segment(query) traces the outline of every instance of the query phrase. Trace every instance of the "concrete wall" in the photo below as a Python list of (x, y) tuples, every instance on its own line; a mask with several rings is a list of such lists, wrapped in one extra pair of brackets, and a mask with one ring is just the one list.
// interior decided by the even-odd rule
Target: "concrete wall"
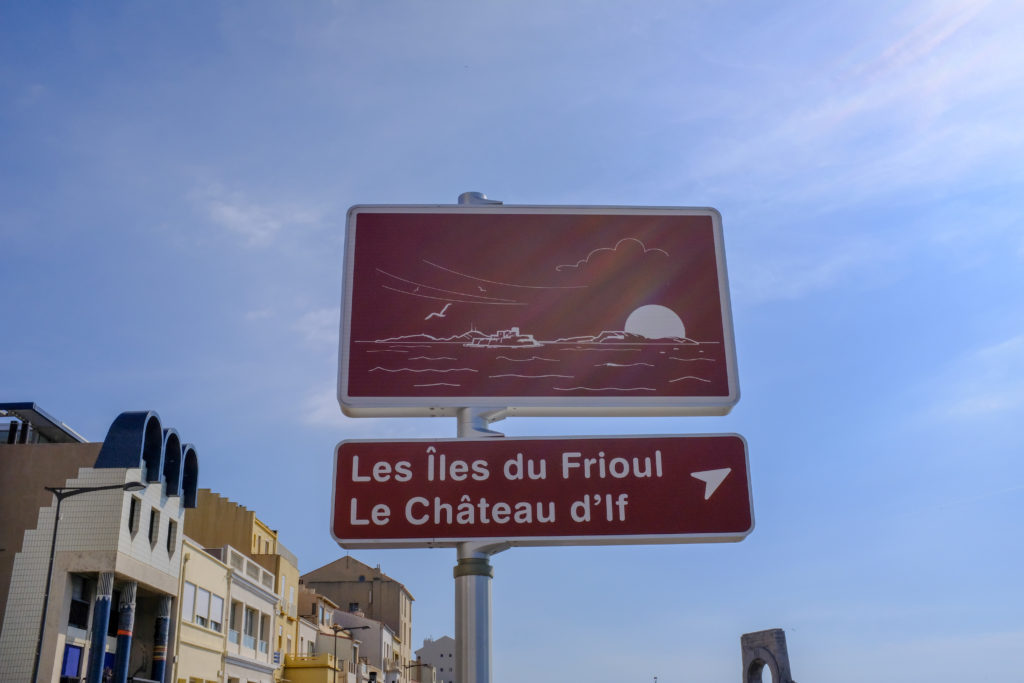
[(3, 486), (0, 502), (0, 585), (0, 616), (6, 612), (6, 605), (15, 556), (22, 548), (24, 531), (36, 528), (40, 508), (47, 508), (53, 503), (53, 496), (44, 486), (62, 486), (66, 480), (77, 475), (79, 469), (91, 466), (95, 461), (102, 444), (98, 443), (74, 444), (46, 444), (0, 445), (0, 482)]
[(197, 507), (186, 511), (184, 533), (203, 547), (214, 548), (230, 545), (249, 554), (254, 544), (255, 513), (242, 506), (207, 489), (199, 489), (197, 493)]

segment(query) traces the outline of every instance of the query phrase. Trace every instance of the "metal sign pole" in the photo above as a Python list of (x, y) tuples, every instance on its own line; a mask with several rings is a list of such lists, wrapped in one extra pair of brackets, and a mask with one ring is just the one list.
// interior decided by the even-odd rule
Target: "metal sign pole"
[[(493, 577), (493, 568), (489, 561), (490, 556), (507, 548), (509, 544), (489, 545), (472, 542), (462, 542), (457, 545), (457, 564), (453, 571), (455, 582), (456, 678), (461, 683), (491, 683), (491, 581)], [(488, 423), (503, 418), (505, 409), (459, 408), (457, 438), (466, 439), (495, 438), (503, 435), (487, 428)], [(467, 192), (459, 195), (459, 205), (494, 205), (502, 202), (488, 199), (483, 193)]]
[[(475, 542), (462, 542), (457, 545), (457, 563), (453, 571), (455, 583), (456, 679), (462, 683), (491, 683), (491, 581), (493, 577), (493, 568), (489, 561), (489, 557), (510, 547), (509, 543), (487, 544)], [(461, 408), (458, 412), (458, 439), (478, 439), (504, 436), (485, 427), (489, 422), (502, 418), (505, 409), (481, 409)]]

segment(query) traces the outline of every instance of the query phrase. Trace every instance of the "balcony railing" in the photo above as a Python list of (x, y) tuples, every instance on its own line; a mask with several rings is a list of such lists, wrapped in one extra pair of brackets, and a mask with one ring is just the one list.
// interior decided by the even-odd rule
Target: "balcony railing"
[(259, 652), (264, 653), (264, 654), (268, 653), (269, 649), (268, 641), (261, 640), (259, 643)]
[(238, 644), (240, 635), (239, 631), (231, 629), (229, 630), (228, 639), (230, 643), (234, 644)]
[(256, 641), (254, 636), (244, 635), (243, 638), (243, 647), (250, 649), (255, 649), (256, 645)]
[[(334, 669), (334, 661), (331, 653), (323, 653), (315, 655), (304, 655), (286, 654), (284, 658), (284, 662), (286, 666), (306, 668), (319, 668)], [(345, 660), (339, 660), (340, 665)], [(338, 670), (342, 670), (340, 666)]]

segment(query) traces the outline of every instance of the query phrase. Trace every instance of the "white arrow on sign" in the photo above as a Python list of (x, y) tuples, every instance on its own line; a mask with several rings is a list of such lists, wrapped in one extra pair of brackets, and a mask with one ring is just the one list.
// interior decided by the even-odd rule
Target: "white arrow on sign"
[(713, 494), (724, 480), (731, 473), (731, 468), (718, 469), (691, 473), (691, 477), (704, 481), (706, 485), (704, 499), (708, 500)]

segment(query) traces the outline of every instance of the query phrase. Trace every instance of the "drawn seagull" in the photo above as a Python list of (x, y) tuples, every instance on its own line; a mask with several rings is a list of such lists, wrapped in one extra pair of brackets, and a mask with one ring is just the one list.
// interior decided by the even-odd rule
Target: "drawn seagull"
[(447, 310), (452, 304), (447, 302), (440, 312), (433, 312), (427, 315), (425, 319), (426, 321), (433, 317), (439, 317), (444, 318)]

